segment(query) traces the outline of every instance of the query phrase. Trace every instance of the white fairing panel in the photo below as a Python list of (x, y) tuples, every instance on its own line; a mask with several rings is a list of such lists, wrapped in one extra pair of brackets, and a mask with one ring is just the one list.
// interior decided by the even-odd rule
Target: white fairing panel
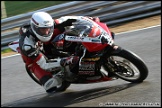
[(18, 39), (14, 41), (10, 43), (9, 43), (8, 47), (12, 49), (13, 51), (18, 52), (17, 49), (19, 46), (19, 39)]

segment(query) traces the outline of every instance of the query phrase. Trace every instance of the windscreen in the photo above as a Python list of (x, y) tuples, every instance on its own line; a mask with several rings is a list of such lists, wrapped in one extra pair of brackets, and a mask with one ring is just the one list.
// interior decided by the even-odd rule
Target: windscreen
[(82, 21), (78, 21), (76, 22), (71, 26), (67, 28), (66, 27), (66, 32), (68, 35), (79, 36), (84, 36), (84, 37), (88, 36), (92, 29), (92, 24), (90, 22), (83, 20)]

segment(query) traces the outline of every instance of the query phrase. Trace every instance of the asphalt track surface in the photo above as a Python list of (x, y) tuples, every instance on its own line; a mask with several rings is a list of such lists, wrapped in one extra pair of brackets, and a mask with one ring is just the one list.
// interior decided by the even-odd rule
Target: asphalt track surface
[(132, 107), (145, 107), (147, 106), (152, 107), (156, 106), (161, 106), (161, 25), (156, 27), (130, 32), (119, 34), (116, 35), (115, 39), (115, 43), (119, 45), (124, 48), (132, 51), (141, 57), (145, 62), (148, 67), (149, 71), (149, 75), (143, 82), (139, 84), (135, 84), (121, 80), (121, 79), (116, 80), (107, 82), (88, 84), (73, 84), (64, 92), (57, 93), (47, 94), (43, 88), (37, 84), (29, 77), (25, 71), (23, 62), (20, 56), (15, 56), (1, 59), (1, 64), (2, 68), (1, 73), (1, 107), (6, 107), (4, 106), (11, 107), (96, 107), (105, 106), (110, 107), (112, 106), (117, 107), (121, 106)]

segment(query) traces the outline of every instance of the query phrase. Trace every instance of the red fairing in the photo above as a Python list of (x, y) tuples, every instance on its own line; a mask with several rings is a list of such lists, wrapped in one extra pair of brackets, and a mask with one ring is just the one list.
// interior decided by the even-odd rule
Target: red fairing
[[(92, 43), (84, 42), (81, 43), (86, 47), (89, 52), (94, 52), (103, 50), (107, 45), (108, 47), (108, 44)], [(112, 36), (110, 31), (106, 24), (105, 23), (97, 22), (96, 23), (101, 26), (104, 30), (106, 30), (109, 35)], [(99, 33), (100, 35), (100, 33), (99, 29), (96, 33), (97, 35), (96, 36), (92, 36), (91, 32), (89, 37), (96, 37)], [(92, 31), (93, 33), (93, 28)]]

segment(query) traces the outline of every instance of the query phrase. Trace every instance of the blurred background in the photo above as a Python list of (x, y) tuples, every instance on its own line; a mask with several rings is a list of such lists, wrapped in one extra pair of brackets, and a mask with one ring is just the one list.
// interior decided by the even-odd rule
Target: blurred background
[[(72, 2), (70, 1), (1, 1), (1, 25), (2, 23), (2, 19), (3, 19), (16, 16), (16, 15), (20, 15), (26, 13), (34, 11), (48, 7), (53, 6), (60, 4), (66, 3), (68, 2)], [(12, 50), (7, 47), (8, 48), (4, 47), (1, 47), (1, 54), (8, 53), (6, 52), (11, 52)], [(2, 34), (2, 30), (1, 28), (1, 32)], [(2, 43), (2, 40), (1, 41)]]
[(33, 11), (44, 8), (51, 6), (57, 5), (62, 3), (71, 2), (69, 1), (1, 1), (1, 19), (17, 15)]

